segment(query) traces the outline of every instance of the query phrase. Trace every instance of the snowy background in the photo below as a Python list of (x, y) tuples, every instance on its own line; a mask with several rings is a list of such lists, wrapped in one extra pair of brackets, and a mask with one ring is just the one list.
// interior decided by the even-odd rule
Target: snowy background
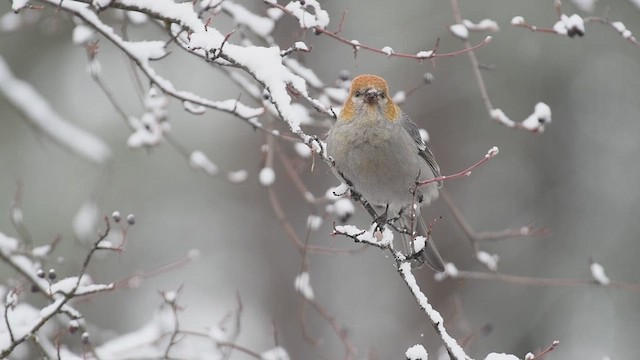
[[(58, 233), (64, 238), (56, 252), (67, 260), (56, 268), (63, 274), (77, 268), (86, 251), (75, 237), (73, 219), (86, 201), (96, 201), (99, 213), (135, 213), (137, 224), (129, 231), (126, 253), (96, 259), (89, 270), (96, 281), (108, 282), (142, 270), (150, 270), (185, 256), (192, 249), (200, 249), (199, 261), (144, 281), (139, 288), (113, 292), (78, 305), (90, 322), (115, 334), (134, 330), (148, 321), (161, 301), (156, 290), (174, 290), (183, 284), (181, 322), (186, 328), (203, 329), (214, 324), (235, 306), (237, 291), (245, 305), (239, 342), (259, 351), (273, 347), (273, 325), (292, 359), (339, 358), (343, 348), (328, 324), (311, 311), (308, 316), (312, 332), (325, 341), (315, 349), (300, 336), (300, 299), (292, 284), (301, 267), (300, 258), (276, 218), (258, 178), (265, 135), (226, 113), (210, 111), (200, 116), (188, 114), (176, 100), (169, 105), (172, 135), (190, 148), (203, 151), (224, 171), (247, 169), (249, 179), (239, 186), (193, 171), (178, 153), (164, 144), (148, 151), (126, 147), (130, 131), (86, 72), (86, 51), (70, 41), (73, 26), (68, 16), (48, 10), (35, 22), (15, 32), (0, 33), (0, 53), (16, 76), (32, 84), (63, 117), (104, 140), (114, 152), (112, 162), (101, 168), (87, 162), (38, 134), (4, 98), (0, 97), (0, 206), (9, 209), (19, 180), (24, 184), (23, 205), (26, 223), (36, 244), (49, 243)], [(637, 158), (640, 151), (640, 50), (607, 26), (590, 23), (583, 39), (534, 32), (509, 25), (513, 16), (522, 15), (529, 24), (550, 27), (558, 20), (551, 1), (462, 1), (462, 17), (475, 21), (491, 17), (501, 28), (490, 44), (476, 51), (480, 63), (495, 66), (495, 71), (482, 71), (493, 102), (514, 120), (525, 119), (539, 100), (551, 106), (554, 120), (541, 135), (513, 129), (492, 122), (483, 106), (467, 55), (424, 63), (360, 51), (355, 61), (351, 47), (308, 31), (303, 40), (314, 49), (299, 56), (327, 83), (332, 83), (344, 68), (353, 74), (374, 73), (386, 77), (393, 92), (418, 86), (425, 72), (432, 72), (435, 81), (417, 90), (402, 107), (420, 126), (429, 129), (431, 147), (444, 173), (457, 172), (482, 157), (491, 146), (500, 146), (500, 155), (469, 177), (444, 185), (476, 231), (495, 230), (535, 223), (552, 229), (550, 237), (509, 239), (485, 244), (486, 251), (500, 255), (499, 272), (547, 278), (590, 278), (589, 257), (602, 264), (611, 279), (640, 284), (640, 169)], [(560, 339), (561, 344), (548, 359), (630, 359), (640, 351), (640, 292), (593, 287), (543, 287), (479, 280), (434, 282), (432, 272), (425, 268), (417, 272), (418, 281), (459, 339), (490, 323), (493, 331), (474, 340), (467, 350), (478, 359), (493, 350), (522, 356)], [(363, 359), (372, 348), (379, 359), (401, 358), (407, 348), (420, 342), (433, 353), (441, 344), (387, 257), (373, 248), (356, 256), (312, 255), (310, 261), (311, 282), (317, 300), (338, 318)], [(431, 48), (439, 36), (441, 53), (462, 49), (462, 43), (447, 30), (454, 20), (448, 1), (323, 1), (323, 7), (333, 19), (329, 28), (335, 30), (343, 11), (349, 9), (341, 35), (380, 48), (387, 45), (407, 53)], [(215, 99), (235, 98), (242, 92), (223, 73), (177, 49), (154, 67), (178, 87)], [(482, 270), (465, 236), (441, 199), (423, 213), (430, 219), (442, 215), (433, 233), (443, 256), (461, 269)], [(103, 39), (99, 56), (103, 77), (127, 112), (143, 113), (126, 57)], [(276, 165), (276, 187), (290, 221), (302, 235), (310, 209)], [(640, 34), (640, 9), (630, 1), (597, 1), (593, 14), (624, 22), (630, 31)], [(323, 162), (317, 161), (313, 173), (305, 172), (304, 180), (314, 194), (320, 195), (338, 182)], [(296, 20), (284, 17), (273, 35), (284, 49), (303, 37)], [(310, 240), (316, 245), (356, 248), (350, 239), (329, 236), (334, 218), (328, 218)], [(157, 27), (148, 24), (129, 29), (132, 39), (158, 39)], [(365, 229), (371, 220), (359, 207), (349, 223)], [(214, 18), (215, 25), (223, 34), (235, 28), (226, 15)], [(262, 15), (268, 7), (259, 1), (237, 1)], [(15, 236), (8, 216), (0, 216), (0, 232)], [(4, 282), (15, 274), (0, 263), (0, 280)], [(308, 134), (324, 135), (326, 127), (303, 127)], [(589, 15), (567, 1), (564, 12)], [(284, 152), (294, 154), (291, 144), (283, 141)], [(471, 33), (473, 45), (486, 35)], [(8, 2), (1, 3), (0, 13), (11, 11)], [(256, 107), (248, 96), (242, 101)]]

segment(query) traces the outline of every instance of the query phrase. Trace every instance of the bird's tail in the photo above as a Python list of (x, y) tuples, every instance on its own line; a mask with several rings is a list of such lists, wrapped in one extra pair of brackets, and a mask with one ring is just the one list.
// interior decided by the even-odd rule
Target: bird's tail
[[(426, 239), (425, 247), (421, 251), (420, 255), (416, 260), (417, 264), (415, 265), (418, 267), (425, 263), (438, 272), (444, 272), (444, 262), (436, 247), (432, 237), (429, 234), (429, 230), (421, 215), (417, 215), (416, 230), (416, 234), (419, 236), (424, 236)], [(405, 221), (409, 221), (406, 218)]]

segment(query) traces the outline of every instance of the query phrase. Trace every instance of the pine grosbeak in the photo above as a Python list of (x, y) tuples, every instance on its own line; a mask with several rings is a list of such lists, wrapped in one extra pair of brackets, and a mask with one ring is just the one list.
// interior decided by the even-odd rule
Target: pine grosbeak
[[(440, 171), (432, 153), (422, 139), (416, 125), (390, 98), (387, 82), (382, 78), (374, 75), (359, 75), (352, 80), (350, 93), (344, 104), (336, 122), (332, 127), (327, 138), (327, 151), (334, 161), (336, 172), (351, 188), (371, 204), (385, 207), (385, 213), (396, 215), (402, 212), (401, 222), (405, 228), (410, 228), (410, 206), (416, 204), (417, 221), (415, 228), (416, 235), (427, 236), (427, 228), (419, 213), (420, 205), (427, 205), (438, 196), (438, 188), (441, 184), (435, 182), (419, 188), (415, 196), (410, 190), (416, 188), (416, 180), (423, 181), (440, 176)], [(427, 240), (421, 259), (437, 271), (444, 271), (444, 264), (431, 238)]]

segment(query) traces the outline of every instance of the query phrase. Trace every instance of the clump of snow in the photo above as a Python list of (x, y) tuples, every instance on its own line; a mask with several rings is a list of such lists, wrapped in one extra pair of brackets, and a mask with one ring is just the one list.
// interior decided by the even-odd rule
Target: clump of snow
[(617, 21), (619, 22), (615, 22), (611, 23), (612, 27), (621, 34), (623, 38), (628, 39), (632, 37), (632, 35), (631, 31), (627, 30), (625, 25), (624, 24), (624, 23)]
[(413, 241), (414, 253), (418, 253), (423, 250), (426, 244), (427, 239), (423, 236), (416, 236)]
[(488, 252), (482, 251), (478, 251), (476, 254), (477, 260), (484, 265), (491, 271), (497, 271), (499, 256), (496, 254), (489, 254)]
[(403, 91), (399, 91), (395, 93), (392, 99), (392, 101), (396, 103), (397, 104), (401, 104), (405, 102), (406, 100), (406, 93)]
[(72, 224), (75, 236), (82, 241), (87, 241), (93, 239), (96, 234), (96, 228), (100, 214), (98, 206), (95, 202), (90, 200), (83, 203), (73, 219)]
[(259, 181), (261, 185), (266, 187), (270, 186), (274, 183), (276, 176), (275, 171), (270, 167), (265, 167), (263, 168), (262, 168), (259, 174)]
[(571, 1), (579, 10), (587, 12), (593, 12), (594, 8), (595, 8), (595, 4), (598, 0), (571, 0)]
[(263, 360), (290, 360), (290, 358), (287, 352), (284, 348), (280, 347), (276, 347), (274, 348), (266, 351), (261, 354), (260, 355), (260, 359)]
[(388, 56), (390, 56), (395, 53), (393, 49), (391, 47), (387, 46), (386, 46), (382, 48), (381, 51)]
[(441, 281), (447, 278), (456, 278), (459, 274), (459, 272), (457, 268), (453, 263), (449, 262), (445, 264), (445, 268), (443, 272), (439, 272), (434, 274), (434, 279), (437, 281)]
[(335, 187), (330, 188), (326, 191), (325, 196), (328, 200), (336, 200), (347, 194), (349, 189), (347, 185), (343, 183), (341, 183), (341, 184)]
[(185, 100), (182, 103), (185, 110), (193, 114), (200, 115), (205, 113), (206, 109), (205, 107)]
[(335, 203), (327, 205), (326, 210), (329, 213), (333, 213), (340, 219), (344, 220), (350, 217), (354, 213), (355, 209), (353, 203), (350, 199), (344, 198), (340, 198)]
[(268, 37), (272, 32), (275, 26), (275, 22), (272, 18), (259, 16), (249, 10), (243, 6), (231, 1), (223, 1), (221, 4), (222, 8), (225, 12), (229, 13), (236, 23), (244, 26), (248, 28), (253, 32), (262, 37)]
[(205, 172), (210, 175), (217, 175), (219, 171), (218, 167), (201, 151), (194, 151), (190, 154), (189, 161), (190, 166), (197, 170), (201, 170)]
[(11, 7), (13, 11), (17, 13), (20, 10), (27, 6), (29, 0), (12, 0), (12, 5)]
[(143, 114), (140, 119), (132, 116), (129, 117), (129, 123), (134, 130), (127, 140), (127, 145), (132, 148), (139, 148), (143, 146), (151, 146), (159, 144), (163, 137), (163, 128), (154, 115), (148, 112)]
[(491, 353), (486, 356), (484, 360), (521, 360), (516, 356), (511, 354), (499, 353)]
[[(294, 16), (299, 19), (299, 24), (301, 28), (310, 28), (315, 27), (326, 28), (330, 20), (328, 13), (322, 9), (318, 1), (314, 0), (305, 0), (304, 4), (300, 1), (292, 1), (284, 7)], [(314, 14), (306, 11), (305, 7), (313, 7)]]
[(601, 285), (606, 286), (610, 285), (611, 281), (609, 277), (606, 274), (602, 265), (594, 261), (592, 261), (590, 267), (590, 269), (591, 275), (594, 280), (597, 283)]
[(114, 0), (93, 0), (91, 4), (92, 4), (92, 6), (98, 9), (102, 9), (105, 8), (110, 5), (113, 1)]
[(416, 55), (418, 58), (423, 59), (431, 58), (433, 55), (433, 51), (431, 50), (427, 51), (419, 51)]
[(230, 172), (228, 175), (228, 179), (230, 182), (238, 184), (244, 182), (248, 177), (248, 172), (245, 170), (236, 170), (238, 171)]
[(417, 344), (413, 346), (409, 348), (408, 348), (405, 354), (407, 360), (428, 360), (428, 354), (426, 350), (422, 345), (418, 344)]
[(12, 32), (18, 30), (22, 26), (23, 22), (21, 15), (12, 11), (5, 14), (0, 17), (0, 32)]
[(137, 25), (141, 25), (147, 22), (149, 18), (148, 15), (145, 14), (141, 12), (133, 11), (126, 11), (126, 14), (128, 19), (132, 24)]
[(317, 215), (308, 215), (307, 222), (307, 227), (311, 230), (315, 231), (319, 229), (319, 228), (322, 224), (323, 220), (323, 218)]
[(511, 24), (515, 26), (520, 25), (526, 24), (525, 23), (525, 21), (523, 17), (521, 16), (514, 16), (511, 20)]
[(305, 42), (299, 41), (298, 41), (294, 43), (294, 47), (296, 50), (305, 51), (309, 51), (309, 49)]
[(309, 272), (303, 272), (296, 277), (294, 282), (294, 286), (297, 292), (301, 294), (305, 299), (310, 300), (314, 300), (314, 293), (309, 281)]
[(303, 158), (307, 158), (311, 156), (312, 152), (308, 145), (305, 145), (307, 144), (300, 142), (298, 142), (294, 144), (294, 148), (296, 152), (299, 156)]
[(489, 150), (485, 156), (487, 158), (491, 158), (495, 156), (499, 153), (499, 148), (495, 146)]
[(492, 109), (490, 113), (491, 118), (509, 127), (513, 127), (515, 126), (515, 122), (507, 117), (501, 109), (497, 108), (496, 109)]
[(456, 24), (449, 26), (449, 30), (457, 37), (463, 40), (467, 40), (468, 38), (469, 33), (467, 27), (464, 26), (466, 25), (460, 24)]
[(17, 239), (9, 237), (0, 232), (0, 250), (4, 253), (10, 253), (14, 251), (18, 248), (19, 243)]
[(378, 225), (373, 224), (370, 230), (366, 231), (358, 228), (352, 225), (348, 225), (336, 226), (335, 229), (338, 233), (344, 234), (348, 236), (355, 237), (358, 241), (374, 245), (383, 247), (392, 245), (393, 237), (393, 232), (386, 227), (382, 232), (376, 229)]
[(551, 123), (551, 111), (549, 106), (542, 102), (540, 102), (535, 105), (534, 111), (529, 117), (522, 122), (522, 126), (528, 130), (540, 132), (544, 131), (544, 126), (549, 123)]
[(161, 91), (155, 87), (151, 87), (145, 97), (144, 101), (144, 105), (147, 110), (153, 114), (156, 118), (161, 119), (165, 119), (168, 114), (169, 98)]
[(553, 28), (555, 32), (561, 35), (566, 35), (570, 37), (578, 36), (580, 37), (584, 36), (585, 32), (584, 22), (583, 18), (576, 14), (569, 16), (561, 14), (560, 20), (554, 24)]
[(493, 20), (489, 19), (483, 19), (478, 24), (474, 23), (470, 20), (464, 19), (462, 23), (468, 30), (473, 31), (482, 31), (495, 32), (499, 31), (499, 27), (497, 23)]

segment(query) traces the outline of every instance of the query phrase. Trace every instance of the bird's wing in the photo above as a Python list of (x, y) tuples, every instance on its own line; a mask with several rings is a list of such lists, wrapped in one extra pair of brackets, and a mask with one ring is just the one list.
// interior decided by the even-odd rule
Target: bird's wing
[[(402, 123), (404, 128), (414, 141), (419, 151), (419, 156), (423, 158), (426, 161), (433, 173), (434, 177), (437, 177), (441, 176), (440, 169), (437, 163), (433, 154), (426, 144), (422, 139), (419, 130), (414, 122), (405, 114), (403, 114)], [(438, 187), (442, 186), (442, 181), (438, 181)]]

